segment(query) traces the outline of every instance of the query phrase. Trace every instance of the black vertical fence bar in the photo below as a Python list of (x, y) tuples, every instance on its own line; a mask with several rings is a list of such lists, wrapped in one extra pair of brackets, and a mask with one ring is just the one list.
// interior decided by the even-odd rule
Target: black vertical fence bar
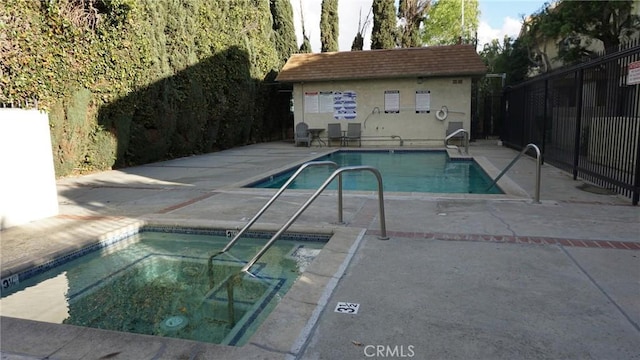
[[(634, 185), (632, 196), (632, 201), (634, 205), (637, 205), (640, 197), (640, 84), (633, 85), (632, 95), (633, 97), (633, 109), (632, 118), (637, 120), (631, 122), (635, 125), (635, 156), (634, 160), (635, 168), (633, 172), (632, 182)], [(630, 62), (640, 61), (640, 52), (631, 55)], [(640, 39), (636, 39), (636, 45), (640, 45)]]
[[(602, 133), (605, 143), (607, 157), (605, 161), (605, 177), (612, 179), (617, 180), (617, 170), (618, 166), (617, 161), (618, 150), (624, 140), (621, 134), (617, 132), (620, 119), (617, 109), (617, 99), (619, 92), (620, 73), (618, 67), (618, 61), (613, 62), (607, 62), (608, 71), (607, 84), (607, 94), (606, 117), (602, 121), (603, 128)], [(604, 184), (603, 180), (599, 179), (599, 184)], [(611, 133), (615, 136), (607, 136), (607, 133)], [(604, 125), (609, 122), (608, 126)]]
[[(625, 113), (627, 116), (628, 122), (626, 132), (629, 138), (628, 140), (630, 148), (624, 160), (624, 164), (626, 165), (626, 170), (624, 174), (623, 182), (633, 184), (633, 175), (635, 169), (631, 166), (634, 162), (635, 153), (637, 150), (634, 146), (637, 142), (637, 138), (634, 128), (638, 126), (636, 122), (632, 120), (639, 115), (635, 110), (638, 103), (636, 90), (636, 86), (628, 84), (625, 78), (625, 91), (624, 96), (629, 99)], [(633, 57), (625, 58), (625, 68), (629, 69), (629, 64), (633, 62)], [(632, 196), (633, 198), (633, 191)]]
[(524, 89), (523, 100), (524, 111), (523, 113), (522, 124), (517, 142), (516, 143), (518, 148), (522, 148), (522, 144), (527, 135), (526, 129), (528, 128), (530, 120), (530, 107), (532, 106), (531, 101), (531, 93), (530, 86), (526, 86)]
[[(611, 67), (609, 63), (604, 63), (606, 75), (604, 82), (604, 106), (601, 108), (600, 115), (597, 119), (598, 133), (598, 137), (602, 142), (602, 147), (600, 148), (602, 153), (600, 174), (607, 178), (613, 179), (611, 172), (612, 168), (611, 159), (611, 149), (608, 137), (605, 136), (607, 130), (612, 133), (615, 118), (611, 117), (612, 111), (612, 98), (614, 95), (611, 89), (611, 85), (615, 78), (611, 71)], [(596, 184), (600, 185), (603, 183), (597, 178), (592, 179)], [(605, 124), (608, 118), (609, 123)]]
[(533, 105), (533, 100), (531, 94), (531, 84), (525, 88), (524, 94), (525, 92), (524, 101), (524, 108), (525, 108), (522, 125), (522, 129), (520, 129), (520, 136), (517, 143), (519, 149), (523, 147), (524, 139), (530, 139), (529, 132), (528, 130), (531, 125), (531, 108)]
[(580, 69), (576, 77), (576, 110), (575, 123), (574, 146), (574, 156), (572, 169), (573, 179), (577, 181), (578, 173), (578, 169), (580, 153), (581, 143), (582, 123), (582, 119), (583, 95), (582, 97), (583, 89), (583, 75), (584, 77), (583, 69)]
[[(634, 86), (627, 83), (627, 79), (624, 79), (624, 90), (623, 97), (630, 100), (626, 102), (626, 107), (623, 112), (626, 116), (626, 133), (628, 137), (627, 141), (629, 145), (629, 151), (627, 151), (623, 161), (625, 165), (622, 182), (628, 183), (632, 184), (632, 175), (634, 170), (630, 164), (633, 164), (634, 152), (634, 146), (636, 142), (633, 129), (634, 129), (634, 117), (638, 115), (638, 114), (634, 112), (634, 107), (636, 103), (634, 99)], [(632, 55), (624, 60), (624, 68), (629, 69), (629, 64), (633, 61)], [(632, 196), (633, 198), (633, 191)]]
[(640, 113), (640, 84), (636, 84), (634, 87), (633, 94), (635, 99), (634, 104), (634, 118), (637, 120), (632, 121), (635, 126), (635, 157), (634, 161), (635, 167), (633, 174), (633, 183), (632, 181), (634, 187), (632, 195), (632, 201), (633, 205), (638, 205), (640, 198), (640, 125), (639, 121)]
[[(629, 57), (623, 57), (618, 62), (618, 76), (617, 80), (618, 86), (617, 90), (618, 94), (616, 101), (616, 105), (620, 119), (619, 119), (617, 132), (618, 130), (623, 136), (623, 141), (621, 145), (618, 149), (618, 162), (617, 180), (624, 183), (629, 170), (626, 161), (632, 149), (630, 139), (630, 133), (628, 133), (630, 120), (629, 116), (628, 105), (629, 100), (627, 97), (628, 93), (626, 90), (626, 72), (622, 69), (627, 69)], [(629, 190), (623, 189), (624, 193)]]
[[(575, 134), (577, 123), (577, 110), (578, 106), (582, 107), (582, 103), (578, 100), (583, 98), (582, 94), (577, 92), (579, 85), (576, 78), (580, 75), (578, 71), (573, 71), (564, 80), (570, 85), (566, 91), (562, 90), (561, 91), (566, 92), (568, 102), (564, 111), (565, 116), (563, 120), (564, 124), (564, 130), (563, 137), (565, 145), (565, 150), (563, 153), (563, 160), (565, 164), (565, 168), (571, 169), (572, 167), (575, 149)], [(583, 88), (581, 92), (585, 92)]]
[[(637, 139), (640, 138), (636, 136), (636, 154), (635, 165), (636, 167), (634, 176), (635, 180), (633, 183), (633, 193), (631, 201), (632, 201), (633, 205), (638, 205), (638, 200), (640, 200), (640, 161), (637, 160), (640, 159), (640, 141)], [(636, 128), (637, 130), (637, 125)]]
[[(634, 188), (632, 192), (632, 202), (637, 206), (640, 193), (640, 84), (632, 85), (626, 84), (629, 88), (629, 96), (631, 97), (629, 114), (630, 118), (630, 130), (631, 136), (630, 141), (632, 145), (635, 145), (635, 151), (632, 149), (628, 163), (629, 164), (628, 183), (634, 184)], [(629, 58), (629, 64), (635, 61), (640, 61), (640, 54), (636, 54)]]
[(640, 195), (640, 85), (627, 83), (629, 64), (640, 59), (640, 40), (636, 40), (614, 52), (603, 52), (602, 56), (585, 63), (548, 73), (507, 88), (503, 93), (503, 115), (502, 140), (505, 145), (520, 149), (532, 141), (540, 146), (546, 161), (571, 172), (575, 180), (581, 178), (630, 197), (634, 205), (638, 204)]
[(637, 141), (637, 136), (635, 136), (634, 128), (637, 127), (637, 122), (633, 121), (634, 117), (637, 117), (638, 114), (634, 112), (634, 108), (637, 104), (637, 100), (636, 102), (633, 97), (637, 96), (635, 92), (635, 86), (627, 84), (627, 87), (625, 96), (630, 97), (631, 101), (630, 100), (626, 112), (628, 116), (628, 121), (626, 133), (630, 135), (628, 140), (631, 148), (630, 149), (625, 157), (624, 162), (626, 166), (626, 170), (624, 174), (623, 182), (633, 184), (633, 174), (634, 170), (631, 165), (633, 164), (634, 159), (635, 155), (634, 150), (634, 146)]
[[(632, 203), (637, 206), (640, 196), (640, 118), (640, 85), (626, 85), (631, 86), (630, 95), (632, 98), (632, 112), (630, 112), (631, 122), (635, 131), (635, 138), (632, 137), (631, 143), (635, 145), (635, 158), (630, 162), (634, 165), (630, 172), (630, 181), (633, 185), (632, 195)], [(640, 61), (640, 53), (630, 55), (629, 62)], [(636, 45), (640, 45), (640, 39), (636, 39)], [(633, 119), (637, 119), (634, 122)]]
[(499, 101), (500, 108), (499, 110), (501, 118), (501, 127), (499, 128), (499, 132), (494, 132), (494, 134), (498, 134), (502, 135), (504, 127), (506, 126), (507, 111), (506, 110), (507, 102), (507, 98), (505, 95), (504, 90), (501, 95)]

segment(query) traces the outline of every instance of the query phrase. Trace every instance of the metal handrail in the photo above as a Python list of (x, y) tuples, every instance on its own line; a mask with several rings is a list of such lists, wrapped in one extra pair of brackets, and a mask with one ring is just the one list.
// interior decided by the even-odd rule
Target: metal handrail
[(298, 210), (272, 237), (260, 250), (241, 270), (241, 272), (247, 272), (254, 264), (292, 224), (325, 189), (335, 177), (340, 176), (343, 172), (367, 170), (372, 172), (376, 176), (378, 183), (378, 193), (380, 220), (381, 234), (378, 239), (385, 240), (389, 239), (386, 233), (386, 227), (384, 209), (384, 205), (382, 179), (380, 172), (375, 167), (362, 165), (364, 166), (352, 166), (342, 167), (334, 171), (316, 191)]
[(227, 251), (236, 243), (239, 239), (258, 219), (272, 204), (288, 187), (303, 171), (309, 167), (315, 166), (330, 165), (337, 168), (338, 166), (335, 162), (331, 161), (315, 161), (313, 162), (308, 162), (304, 164), (289, 178), (287, 182), (280, 187), (280, 188), (271, 198), (254, 216), (229, 242), (222, 250), (212, 256), (214, 257)]
[(541, 166), (541, 153), (539, 148), (534, 143), (530, 143), (512, 160), (510, 164), (505, 167), (503, 171), (496, 177), (492, 183), (487, 189), (487, 191), (497, 184), (497, 182), (517, 161), (520, 157), (530, 149), (534, 149), (536, 153), (536, 179), (534, 201), (536, 203), (540, 203), (540, 188)]
[(450, 139), (460, 133), (463, 133), (463, 136), (465, 148), (465, 152), (468, 156), (469, 152), (469, 134), (467, 130), (461, 128), (456, 130), (452, 133), (446, 136), (444, 141), (445, 147), (446, 147), (450, 146), (447, 144)]

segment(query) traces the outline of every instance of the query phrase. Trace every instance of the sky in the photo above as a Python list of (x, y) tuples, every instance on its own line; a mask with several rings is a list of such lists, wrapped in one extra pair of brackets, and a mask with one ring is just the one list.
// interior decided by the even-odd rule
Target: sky
[[(479, 43), (478, 47), (479, 51), (484, 44), (494, 39), (503, 39), (505, 34), (515, 38), (519, 33), (523, 16), (527, 16), (542, 8), (545, 2), (544, 0), (478, 0), (481, 13), (478, 34)], [(360, 9), (362, 9), (362, 19), (371, 7), (372, 0), (339, 0), (339, 51), (349, 51), (353, 40), (357, 32)], [(313, 51), (320, 52), (320, 32), (319, 27), (321, 6), (322, 0), (290, 0), (294, 11), (294, 21), (299, 48), (302, 42), (301, 15), (300, 8), (302, 4), (306, 32), (310, 39)], [(372, 17), (364, 39), (365, 49), (370, 49), (370, 36), (372, 25)]]

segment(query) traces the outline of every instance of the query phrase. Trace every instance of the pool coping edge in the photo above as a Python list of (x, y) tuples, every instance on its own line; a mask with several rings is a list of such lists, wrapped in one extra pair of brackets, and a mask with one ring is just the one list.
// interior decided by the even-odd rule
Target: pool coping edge
[[(20, 336), (3, 338), (1, 354), (19, 354), (33, 356), (54, 356), (81, 348), (91, 348), (91, 344), (86, 343), (86, 336), (67, 336), (76, 333), (91, 334), (108, 342), (117, 343), (120, 338), (127, 337), (127, 343), (122, 346), (127, 349), (129, 342), (159, 343), (157, 351), (164, 351), (169, 343), (176, 352), (183, 347), (191, 353), (197, 349), (198, 353), (214, 355), (226, 354), (238, 359), (257, 358), (282, 358), (285, 354), (290, 356), (306, 342), (306, 337), (301, 338), (301, 333), (309, 336), (314, 324), (354, 253), (360, 240), (365, 233), (365, 229), (345, 227), (314, 227), (293, 225), (288, 229), (288, 233), (310, 233), (331, 235), (324, 248), (281, 300), (244, 346), (232, 346), (187, 340), (80, 327), (63, 324), (56, 324), (4, 316), (0, 316), (3, 333), (9, 332), (13, 329), (30, 329), (29, 331), (19, 330)], [(115, 243), (114, 236), (122, 239), (132, 233), (140, 232), (146, 227), (163, 227), (217, 229), (236, 229), (239, 223), (229, 222), (176, 221), (168, 220), (151, 221), (147, 220), (138, 220), (117, 230), (82, 239), (81, 243), (87, 246), (108, 246), (105, 241)], [(30, 348), (20, 345), (38, 343), (38, 349), (47, 346), (41, 341), (42, 336), (53, 337), (50, 347), (37, 353), (32, 352)], [(277, 225), (264, 224), (255, 226), (252, 231), (272, 232), (278, 229)], [(307, 285), (299, 280), (313, 278), (313, 291), (309, 293)], [(341, 265), (336, 269), (329, 269), (335, 265), (337, 261)], [(16, 267), (2, 271), (16, 271)], [(329, 260), (329, 264), (322, 262)]]

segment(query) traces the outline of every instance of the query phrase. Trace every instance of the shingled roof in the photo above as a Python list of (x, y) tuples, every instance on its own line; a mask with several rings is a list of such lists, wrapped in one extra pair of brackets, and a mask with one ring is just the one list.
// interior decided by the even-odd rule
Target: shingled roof
[(360, 51), (330, 52), (292, 55), (282, 69), (276, 79), (281, 82), (298, 82), (395, 78), (420, 77), (459, 76), (472, 76), (483, 75), (487, 72), (487, 68), (473, 46), (469, 45), (454, 45), (450, 46), (438, 46)]

